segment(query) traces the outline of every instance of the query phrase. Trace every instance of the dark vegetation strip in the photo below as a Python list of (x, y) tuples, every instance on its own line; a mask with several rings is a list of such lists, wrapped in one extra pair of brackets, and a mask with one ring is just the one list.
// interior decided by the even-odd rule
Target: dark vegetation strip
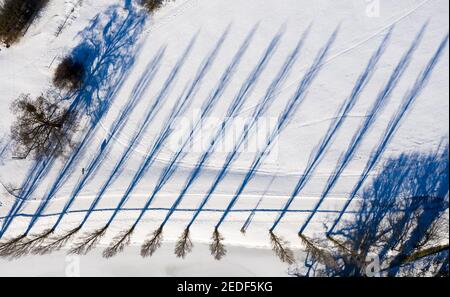
[[(88, 130), (92, 131), (102, 117), (106, 113), (118, 90), (123, 83), (134, 61), (132, 53), (136, 50), (135, 43), (145, 23), (145, 15), (134, 11), (129, 11), (126, 17), (122, 17), (117, 13), (118, 6), (111, 6), (105, 13), (109, 18), (105, 24), (100, 21), (100, 14), (93, 19), (87, 28), (79, 34), (82, 39), (82, 43), (73, 52), (83, 53), (89, 67), (86, 81), (81, 90), (76, 93), (68, 95), (67, 100), (71, 100), (69, 110), (75, 112), (81, 116), (87, 113), (91, 115), (92, 121)], [(35, 161), (27, 176), (22, 184), (20, 195), (21, 199), (17, 199), (9, 211), (8, 217), (4, 220), (0, 237), (5, 233), (15, 215), (21, 211), (40, 182), (49, 172), (56, 160), (51, 156), (39, 158)], [(46, 200), (49, 200), (66, 178), (59, 176), (58, 184), (54, 183)], [(61, 172), (71, 173), (71, 166), (67, 166), (80, 152), (79, 148), (71, 156)], [(114, 75), (109, 74), (110, 69), (114, 69)], [(104, 97), (100, 102), (96, 99), (100, 97)], [(99, 36), (97, 30), (102, 32)], [(75, 99), (71, 99), (74, 94)], [(45, 207), (38, 210), (44, 210)]]

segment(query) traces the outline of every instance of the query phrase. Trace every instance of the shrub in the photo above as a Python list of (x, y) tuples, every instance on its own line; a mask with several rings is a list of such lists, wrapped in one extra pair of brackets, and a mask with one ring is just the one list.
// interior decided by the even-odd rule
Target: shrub
[(85, 69), (84, 64), (75, 60), (71, 56), (64, 58), (57, 68), (54, 75), (53, 82), (56, 87), (60, 89), (64, 89), (73, 90), (79, 89), (82, 85), (85, 74)]
[(34, 99), (29, 95), (22, 95), (12, 103), (11, 110), (17, 117), (11, 128), (11, 136), (14, 146), (13, 151), (18, 158), (26, 158), (32, 154), (36, 159), (45, 156), (58, 156), (64, 153), (67, 148), (72, 146), (72, 136), (76, 130), (75, 117), (68, 109), (62, 106), (63, 103), (57, 101), (50, 96), (40, 96)]
[(46, 6), (49, 0), (4, 0), (2, 4), (0, 4), (0, 42), (4, 43), (8, 47), (13, 43), (19, 40), (22, 35), (23, 35), (42, 9)]

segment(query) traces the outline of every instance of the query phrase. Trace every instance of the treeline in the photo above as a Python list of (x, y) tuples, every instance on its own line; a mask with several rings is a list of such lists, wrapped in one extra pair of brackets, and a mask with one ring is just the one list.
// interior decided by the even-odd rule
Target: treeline
[(23, 35), (42, 9), (48, 4), (49, 0), (4, 0), (2, 5), (0, 3), (0, 41), (8, 47), (13, 43), (19, 40)]

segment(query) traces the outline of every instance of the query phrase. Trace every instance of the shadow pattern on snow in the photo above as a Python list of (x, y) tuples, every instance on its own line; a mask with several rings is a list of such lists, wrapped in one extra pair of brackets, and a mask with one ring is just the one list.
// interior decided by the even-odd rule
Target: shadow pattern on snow
[(219, 221), (216, 225), (216, 230), (220, 227), (226, 218), (230, 210), (232, 209), (250, 181), (254, 176), (271, 149), (272, 145), (284, 128), (288, 125), (293, 114), (295, 114), (304, 100), (308, 89), (320, 71), (324, 61), (338, 34), (338, 29), (336, 29), (320, 52), (319, 52), (310, 68), (308, 69), (300, 83), (294, 95), (287, 104), (284, 110), (280, 115), (276, 126), (271, 133), (266, 143), (266, 146), (258, 153), (240, 186), (233, 197)]
[[(257, 107), (251, 116), (249, 122), (244, 125), (244, 130), (239, 139), (235, 144), (231, 152), (227, 156), (226, 160), (221, 170), (217, 175), (212, 185), (203, 199), (186, 228), (189, 230), (208, 202), (218, 186), (228, 173), (231, 165), (238, 157), (240, 148), (247, 140), (251, 131), (256, 124), (259, 118), (265, 114), (275, 100), (276, 98), (275, 94), (282, 86), (289, 74), (299, 55), (310, 29), (309, 27), (303, 35), (292, 52), (288, 57), (277, 75), (258, 104)], [(180, 202), (173, 206), (172, 214)], [(187, 187), (183, 194), (187, 193)]]
[[(233, 108), (236, 106), (232, 105), (232, 110), (227, 111), (229, 116), (220, 126), (219, 124), (219, 129), (213, 138), (205, 152), (202, 156), (197, 164), (194, 168), (180, 194), (171, 208), (162, 224), (163, 227), (167, 223), (174, 211), (181, 202), (182, 199), (188, 191), (193, 183), (199, 176), (202, 169), (214, 150), (215, 145), (219, 142), (220, 138), (224, 135), (227, 126), (240, 110), (243, 105), (245, 101), (245, 95), (249, 93), (251, 88), (247, 83), (242, 90), (237, 98), (240, 102), (239, 103), (239, 108)], [(282, 36), (279, 34), (274, 38), (269, 46), (268, 50), (264, 56), (262, 61), (264, 62), (259, 63), (257, 68), (253, 74), (251, 75), (253, 78), (248, 81), (253, 83), (252, 84), (258, 80), (255, 77), (259, 75), (262, 71), (270, 58), (273, 54), (277, 44)]]
[[(92, 203), (89, 211), (86, 215), (78, 228), (83, 227), (93, 212), (96, 206), (101, 200), (106, 191), (112, 183), (119, 175), (124, 166), (131, 155), (136, 144), (141, 140), (150, 124), (156, 115), (165, 99), (168, 95), (180, 71), (191, 51), (197, 38), (197, 34), (192, 40), (173, 68), (159, 93), (156, 97), (154, 103), (150, 106), (140, 127), (133, 137), (129, 144), (116, 164), (111, 174)], [(106, 226), (92, 233), (86, 234), (80, 242), (79, 241), (71, 251), (78, 254), (85, 254), (94, 248), (99, 239), (103, 236), (111, 223), (121, 208), (117, 207)], [(168, 137), (173, 122), (184, 110), (188, 101), (187, 99), (182, 102), (178, 100), (173, 107), (171, 112), (165, 122), (163, 130), (155, 141), (154, 147), (160, 148), (165, 138)], [(132, 180), (142, 177), (145, 170), (142, 165)], [(147, 155), (143, 164), (151, 161), (154, 156)], [(127, 199), (121, 199), (120, 203), (125, 203)]]
[[(186, 109), (190, 106), (192, 97), (190, 96), (186, 96), (176, 101), (164, 123), (163, 127), (158, 136), (154, 140), (143, 160), (139, 168), (133, 177), (125, 193), (119, 203), (116, 211), (107, 223), (108, 227), (112, 222), (122, 206), (126, 203), (132, 192), (139, 182), (145, 175), (150, 166), (152, 165), (155, 158), (173, 130), (173, 125), (177, 118), (184, 113)], [(187, 58), (194, 44), (196, 38), (194, 38), (185, 52), (181, 61), (183, 61)], [(173, 74), (176, 75), (184, 63), (182, 62), (175, 67)], [(168, 85), (172, 83), (175, 76), (171, 76), (171, 80)]]
[[(59, 173), (28, 226), (23, 237), (27, 235), (54, 195), (73, 170), (73, 166), (83, 153), (85, 147), (90, 141), (96, 126), (108, 110), (121, 86), (124, 82), (134, 62), (134, 55), (138, 50), (136, 43), (145, 23), (146, 15), (141, 12), (130, 10), (124, 17), (119, 6), (113, 5), (105, 12), (97, 15), (86, 29), (79, 33), (82, 43), (72, 51), (74, 56), (83, 53), (88, 70), (87, 78), (83, 87), (77, 92), (73, 94), (68, 94), (66, 100), (70, 100), (70, 109), (81, 117), (85, 114), (89, 114), (91, 119), (87, 129), (83, 133), (78, 144), (66, 161)], [(55, 159), (50, 157), (36, 160), (29, 173), (22, 184), (20, 197), (24, 199), (17, 200), (11, 208), (7, 218), (3, 223), (1, 237), (5, 233), (14, 218), (24, 207), (26, 203), (42, 179), (46, 176), (53, 166)]]
[[(342, 222), (330, 240), (336, 248), (323, 246), (319, 252), (317, 247), (310, 246), (308, 250), (310, 256), (305, 264), (305, 275), (324, 276), (364, 276), (367, 270), (367, 261), (373, 254), (378, 256), (382, 276), (416, 276), (429, 273), (437, 274), (441, 269), (440, 264), (445, 267), (446, 257), (448, 260), (448, 247), (441, 246), (444, 239), (442, 235), (448, 236), (448, 226), (444, 223), (445, 219), (444, 214), (448, 211), (449, 171), (448, 145), (441, 147), (435, 152), (427, 153), (410, 153), (391, 158), (386, 161), (381, 171), (362, 192), (362, 198), (357, 207), (358, 212), (350, 218)], [(325, 252), (332, 261), (323, 261)], [(432, 268), (435, 262), (437, 267)]]
[[(155, 58), (150, 61), (141, 77), (135, 84), (128, 102), (122, 108), (118, 116), (114, 121), (107, 136), (98, 148), (96, 153), (91, 160), (85, 171), (84, 175), (80, 179), (73, 190), (69, 199), (51, 229), (51, 233), (54, 233), (62, 221), (64, 217), (68, 212), (75, 201), (78, 195), (84, 187), (95, 175), (111, 149), (116, 136), (122, 131), (135, 107), (140, 101), (144, 92), (151, 83), (159, 68), (160, 62), (164, 54), (164, 49), (162, 49), (156, 54)], [(79, 227), (61, 236), (55, 237), (50, 243), (41, 245), (36, 247), (33, 252), (41, 254), (48, 253), (55, 249), (59, 249), (82, 228)]]
[[(308, 69), (300, 83), (294, 95), (287, 104), (284, 110), (279, 116), (277, 126), (273, 130), (269, 136), (265, 147), (257, 155), (254, 160), (252, 165), (243, 180), (215, 227), (213, 235), (213, 241), (211, 244), (211, 251), (214, 258), (219, 259), (223, 257), (223, 255), (214, 254), (215, 249), (212, 247), (217, 245), (217, 240), (223, 240), (223, 237), (219, 234), (219, 229), (238, 200), (248, 184), (252, 179), (263, 162), (269, 153), (274, 142), (282, 131), (289, 123), (292, 116), (299, 108), (301, 104), (305, 99), (305, 95), (310, 86), (320, 71), (322, 65), (338, 34), (338, 27), (332, 35), (331, 35), (326, 44), (317, 55), (311, 67)], [(276, 244), (273, 240), (280, 239), (272, 234), (271, 232), (271, 239), (273, 246), (277, 248), (277, 252), (283, 250), (289, 252), (289, 249), (284, 249), (280, 248), (281, 241)], [(288, 260), (292, 259), (288, 256), (280, 258), (283, 260)], [(222, 249), (217, 251), (222, 251)]]
[[(151, 124), (164, 103), (164, 100), (167, 96), (189, 52), (193, 44), (192, 42), (186, 51), (174, 67), (159, 93), (156, 97), (154, 102), (148, 107), (144, 117), (139, 124), (139, 128), (134, 135), (128, 144), (118, 161), (115, 165), (110, 175), (104, 184), (91, 205), (90, 212), (94, 209), (103, 197), (104, 194), (109, 187), (120, 174), (131, 155), (135, 147), (141, 140), (148, 128)], [(84, 225), (91, 213), (88, 213), (87, 217), (83, 220), (82, 225)], [(149, 80), (145, 85), (149, 86)]]
[(156, 196), (162, 188), (168, 181), (174, 173), (178, 166), (178, 162), (184, 158), (187, 149), (196, 134), (202, 123), (210, 114), (215, 107), (218, 101), (222, 96), (241, 61), (249, 46), (258, 27), (259, 26), (255, 26), (248, 35), (233, 58), (230, 65), (227, 68), (220, 79), (218, 84), (204, 104), (202, 106), (199, 118), (192, 127), (186, 139), (184, 140), (170, 160), (168, 165), (164, 169), (158, 180), (157, 185), (148, 199), (142, 212), (138, 217), (136, 221), (137, 223), (141, 220), (147, 209), (153, 201)]
[(307, 219), (300, 229), (300, 233), (304, 233), (307, 227), (313, 218), (314, 214), (318, 210), (338, 181), (340, 176), (352, 159), (355, 153), (379, 115), (387, 104), (394, 90), (402, 76), (405, 74), (415, 51), (419, 45), (425, 31), (426, 27), (425, 25), (415, 38), (410, 47), (402, 57), (396, 67), (393, 71), (384, 88), (378, 93), (377, 97), (369, 110), (365, 119), (354, 135), (346, 151), (342, 154), (334, 171), (334, 174), (330, 176), (318, 203), (314, 207), (313, 212)]
[(365, 69), (359, 77), (350, 95), (343, 103), (336, 114), (335, 119), (331, 123), (324, 137), (316, 148), (312, 152), (305, 171), (299, 180), (291, 195), (291, 196), (285, 204), (282, 211), (271, 227), (270, 232), (274, 232), (274, 231), (283, 218), (295, 199), (301, 192), (310, 179), (315, 170), (318, 166), (334, 140), (338, 132), (345, 121), (348, 115), (355, 105), (366, 86), (370, 81), (373, 75), (377, 65), (381, 58), (388, 44), (391, 34), (391, 30), (385, 37), (376, 51), (369, 61)]

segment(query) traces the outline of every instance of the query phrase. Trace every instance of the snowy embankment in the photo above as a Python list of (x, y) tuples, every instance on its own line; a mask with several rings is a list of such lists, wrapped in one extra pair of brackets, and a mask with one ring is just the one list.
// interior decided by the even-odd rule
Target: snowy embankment
[[(219, 227), (227, 245), (251, 248), (269, 248), (268, 230), (272, 227), (295, 247), (302, 247), (297, 233), (320, 199), (325, 198), (305, 233), (323, 233), (325, 224), (336, 218), (389, 128), (395, 128), (396, 132), (381, 149), (380, 159), (368, 174), (365, 186), (382, 168), (383, 160), (409, 152), (427, 152), (437, 149), (448, 136), (448, 51), (442, 55), (426, 85), (397, 126), (392, 127), (392, 120), (400, 111), (406, 95), (448, 32), (448, 2), (443, 0), (415, 1), (381, 0), (380, 6), (361, 0), (332, 1), (282, 0), (177, 0), (162, 9), (136, 31), (136, 36), (118, 37), (137, 41), (124, 50), (135, 59), (117, 84), (113, 76), (99, 77), (105, 84), (112, 83), (118, 85), (111, 108), (87, 137), (88, 127), (79, 133), (87, 142), (68, 166), (67, 160), (58, 160), (37, 183), (8, 226), (8, 236), (17, 236), (26, 231), (35, 234), (56, 226), (61, 233), (75, 228), (83, 221), (83, 228), (93, 231), (112, 221), (101, 243), (107, 246), (113, 237), (136, 224), (131, 243), (139, 245), (163, 223), (165, 240), (173, 243), (189, 224), (194, 243), (209, 243), (214, 226)], [(49, 89), (56, 63), (93, 32), (102, 32), (106, 23), (116, 26), (127, 16), (124, 1), (87, 0), (78, 5), (78, 0), (52, 1), (20, 43), (11, 48), (0, 50), (0, 181), (18, 188), (28, 175), (32, 162), (12, 159), (11, 152), (6, 152), (8, 130), (13, 117), (6, 107), (22, 93), (39, 94)], [(0, 217), (7, 217), (15, 201), (5, 191), (0, 198)], [(244, 249), (233, 248), (228, 252), (240, 251), (233, 260), (249, 267), (257, 260), (246, 259)], [(342, 170), (325, 197), (321, 197), (336, 167)], [(178, 261), (163, 274), (188, 273)], [(275, 143), (266, 153), (264, 143), (272, 133)], [(156, 254), (163, 258), (174, 250), (172, 246)], [(188, 133), (200, 120), (207, 123), (193, 133)], [(251, 274), (259, 272), (253, 268), (239, 273)], [(256, 115), (260, 119), (258, 127), (251, 119)], [(117, 13), (117, 21), (113, 20), (109, 11)], [(233, 152), (240, 140), (239, 154)], [(245, 131), (252, 124), (259, 128)], [(217, 140), (211, 147), (207, 139)], [(97, 13), (102, 21), (94, 23)], [(428, 20), (424, 34), (419, 33)], [(244, 236), (239, 231), (243, 228), (247, 231)], [(281, 268), (273, 264), (277, 274)], [(187, 149), (179, 151), (184, 142)]]

